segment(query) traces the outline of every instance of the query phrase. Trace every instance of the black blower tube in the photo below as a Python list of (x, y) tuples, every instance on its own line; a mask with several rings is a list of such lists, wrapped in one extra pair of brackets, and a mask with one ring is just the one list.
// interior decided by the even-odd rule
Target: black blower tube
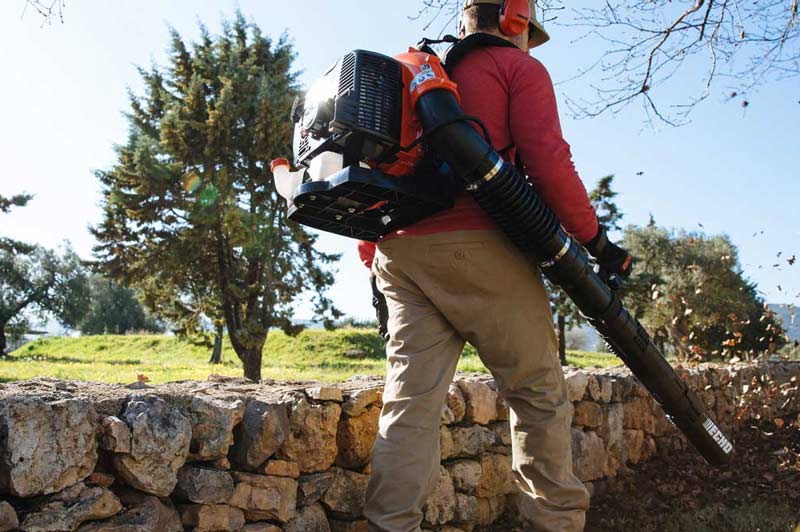
[(489, 214), (499, 227), (526, 256), (540, 266), (547, 278), (562, 288), (617, 355), (621, 358), (662, 407), (667, 415), (710, 464), (721, 465), (730, 462), (733, 456), (733, 447), (730, 441), (708, 416), (702, 403), (666, 360), (643, 327), (626, 309), (622, 302), (594, 271), (586, 250), (566, 233), (555, 214), (516, 168), (504, 160), (466, 119), (460, 120), (463, 113), (454, 95), (446, 90), (433, 90), (421, 96), (416, 105), (416, 112), (422, 124), (427, 147), (446, 162), (465, 183), (480, 206)]

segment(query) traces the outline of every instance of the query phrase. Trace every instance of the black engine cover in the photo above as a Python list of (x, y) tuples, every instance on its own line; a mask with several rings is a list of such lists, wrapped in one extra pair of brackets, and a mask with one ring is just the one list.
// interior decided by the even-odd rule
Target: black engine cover
[(319, 230), (357, 239), (375, 242), (385, 235), (441, 210), (452, 207), (455, 195), (462, 187), (452, 179), (439, 175), (432, 171), (430, 175), (417, 175), (400, 177), (390, 176), (378, 170), (349, 166), (324, 181), (307, 182), (298, 187), (288, 214), (290, 220)]

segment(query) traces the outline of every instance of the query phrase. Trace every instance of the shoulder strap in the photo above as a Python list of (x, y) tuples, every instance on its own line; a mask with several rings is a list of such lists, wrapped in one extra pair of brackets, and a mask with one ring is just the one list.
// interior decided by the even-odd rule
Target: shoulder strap
[(448, 49), (444, 57), (444, 68), (450, 76), (458, 61), (459, 62), (471, 52), (478, 48), (489, 47), (505, 47), (518, 48), (514, 44), (504, 39), (491, 34), (481, 33), (473, 33), (463, 39), (459, 40)]

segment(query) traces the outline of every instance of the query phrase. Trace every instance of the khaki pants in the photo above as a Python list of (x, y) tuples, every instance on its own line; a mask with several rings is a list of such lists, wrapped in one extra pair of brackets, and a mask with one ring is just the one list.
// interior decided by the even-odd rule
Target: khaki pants
[(441, 414), (465, 341), (472, 343), (496, 380), (500, 395), (509, 403), (513, 454), (512, 467), (526, 497), (521, 510), (535, 531), (582, 531), (589, 502), (588, 493), (572, 471), (570, 425), (572, 412), (557, 354), (557, 343), (548, 298), (538, 270), (522, 257), (498, 231), (458, 231), (419, 236), (401, 236), (379, 244), (373, 268), (388, 304), (390, 340), (387, 345), (387, 373), (379, 431), (372, 453), (372, 475), (368, 487), (365, 514), (372, 532), (419, 532), (422, 519), (421, 507), (438, 480), (440, 456), (439, 431)]

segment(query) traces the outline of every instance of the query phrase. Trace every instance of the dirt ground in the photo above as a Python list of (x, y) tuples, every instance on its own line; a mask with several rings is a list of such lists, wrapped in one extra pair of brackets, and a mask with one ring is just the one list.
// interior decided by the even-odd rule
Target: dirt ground
[[(666, 458), (657, 458), (637, 466), (621, 476), (600, 486), (587, 517), (586, 532), (619, 532), (624, 531), (647, 532), (800, 532), (800, 415), (790, 419), (778, 419), (751, 425), (740, 430), (735, 436), (737, 456), (731, 465), (718, 469), (708, 466), (698, 454), (692, 451), (678, 452)], [(494, 530), (521, 531), (518, 527), (506, 526)]]
[(587, 517), (587, 532), (633, 531), (642, 532), (715, 531), (738, 532), (800, 532), (800, 415), (792, 419), (778, 419), (748, 426), (738, 432), (735, 437), (737, 456), (731, 465), (718, 469), (707, 466), (697, 453), (689, 451), (677, 453), (665, 459), (656, 459), (640, 466), (608, 486), (608, 491), (592, 499), (592, 507)]

